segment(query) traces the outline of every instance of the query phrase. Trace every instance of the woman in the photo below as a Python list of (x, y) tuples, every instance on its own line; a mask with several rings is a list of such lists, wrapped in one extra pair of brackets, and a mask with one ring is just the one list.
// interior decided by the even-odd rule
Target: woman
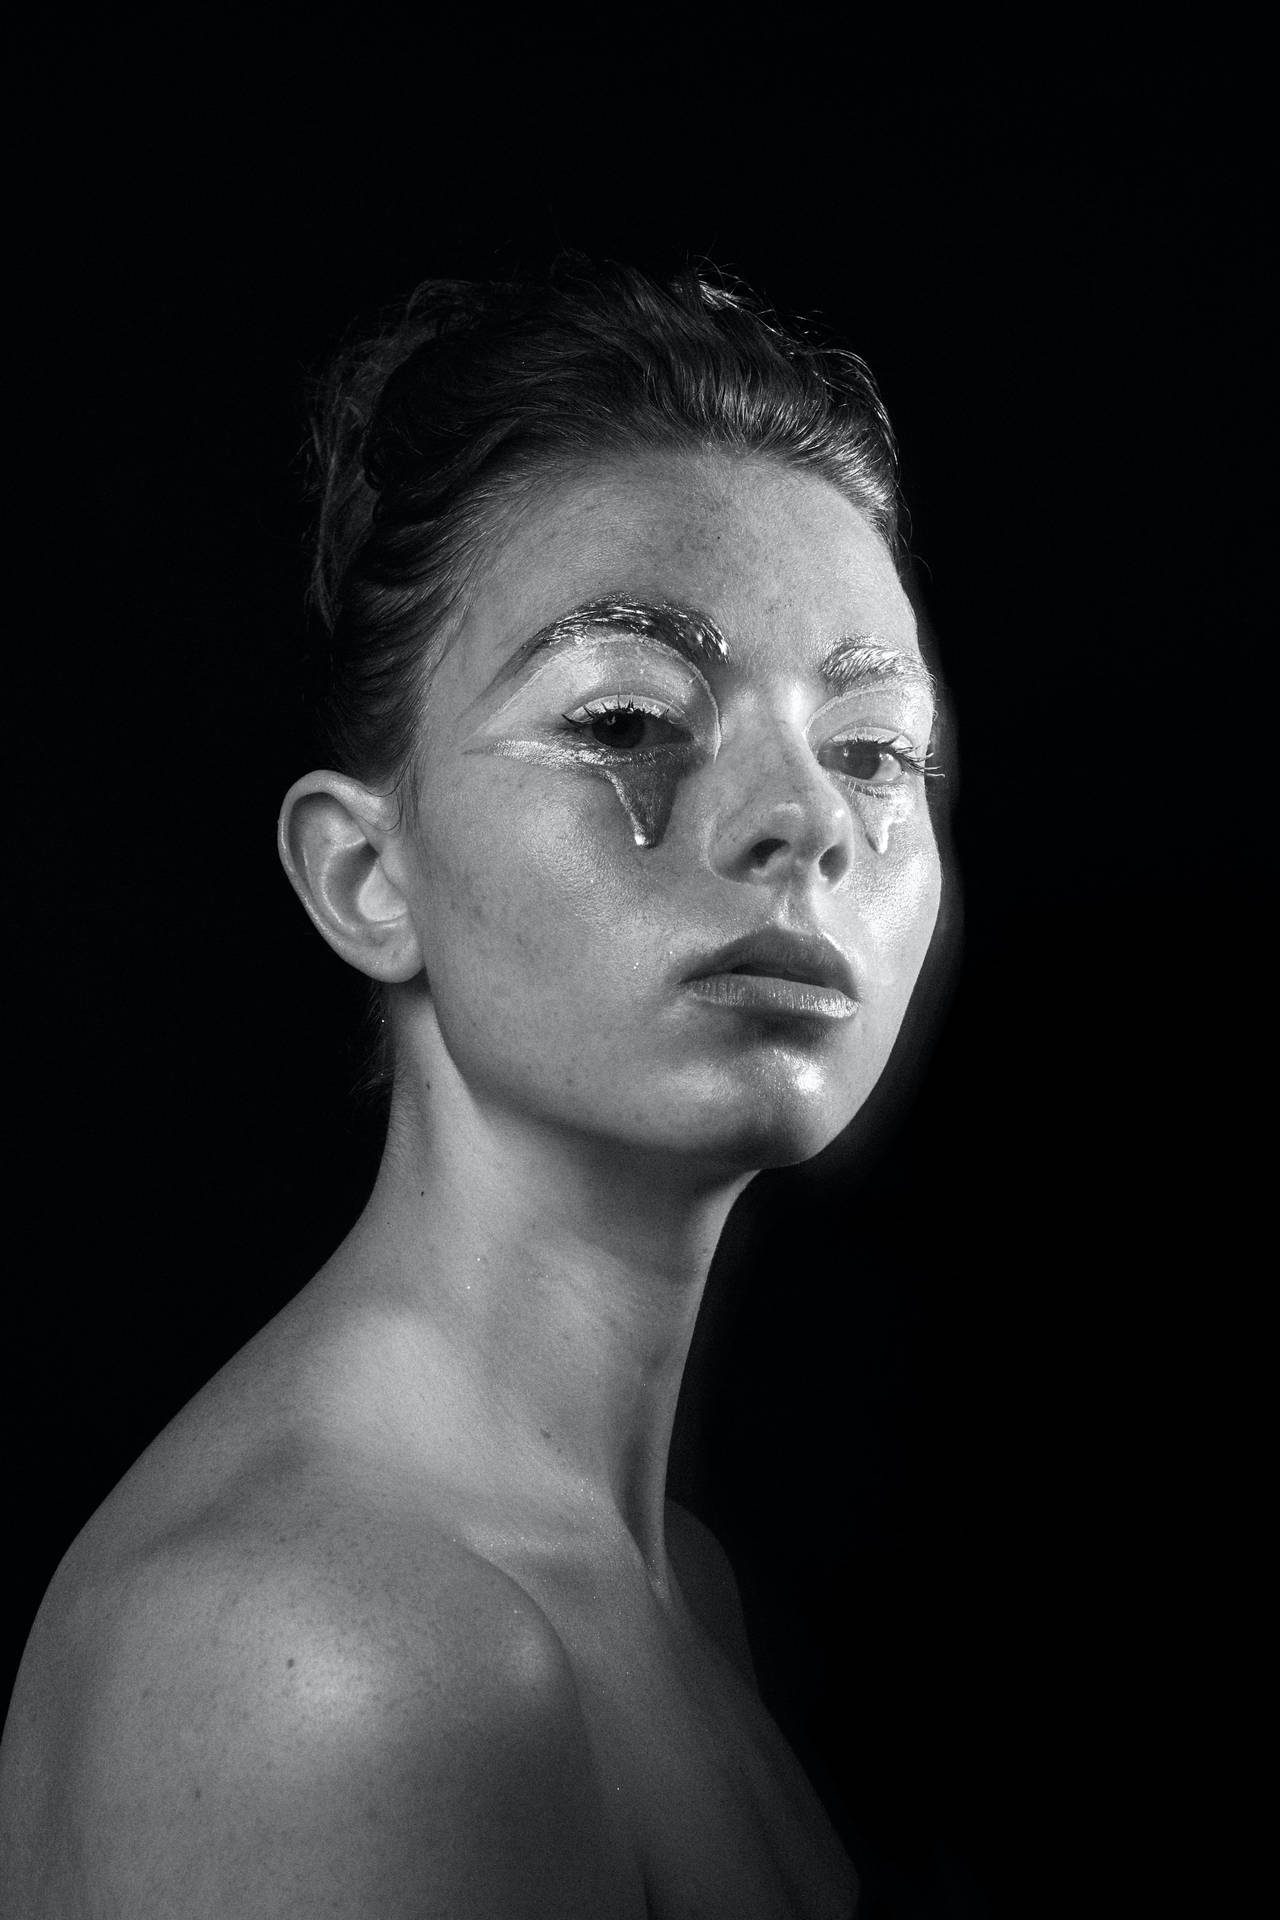
[(317, 590), (332, 639), (331, 766), (296, 781), (280, 815), (284, 867), (322, 937), (376, 985), (392, 1092), (385, 1155), (367, 1210), (322, 1272), (166, 1428), (88, 1525), (59, 1569), (33, 1630), (7, 1728), (3, 1783), (11, 1911), (62, 1916), (448, 1915), (461, 1920), (847, 1916), (855, 1875), (756, 1692), (731, 1571), (712, 1536), (664, 1495), (671, 1422), (708, 1265), (729, 1208), (756, 1171), (813, 1156), (850, 1121), (884, 1068), (935, 927), (941, 875), (925, 790), (935, 697), (895, 561), (895, 460), (889, 424), (862, 363), (787, 335), (743, 298), (688, 275), (666, 289), (629, 270), (571, 265), (519, 287), (427, 286), (397, 326), (341, 367), (325, 409)]

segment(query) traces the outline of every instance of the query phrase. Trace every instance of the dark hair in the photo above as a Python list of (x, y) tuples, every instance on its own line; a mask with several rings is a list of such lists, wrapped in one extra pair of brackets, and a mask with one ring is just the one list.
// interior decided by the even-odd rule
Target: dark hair
[[(320, 505), (310, 597), (328, 635), (327, 688), (319, 704), (326, 749), (337, 769), (415, 801), (415, 749), (430, 678), (485, 559), (513, 514), (538, 493), (607, 455), (714, 449), (766, 457), (822, 476), (865, 514), (899, 567), (897, 455), (893, 432), (870, 371), (856, 355), (782, 323), (748, 292), (690, 270), (664, 284), (631, 267), (564, 256), (546, 274), (512, 283), (424, 282), (384, 330), (341, 355), (320, 387), (313, 431)], [(384, 997), (378, 989), (369, 1006), (357, 1092), (383, 1096), (394, 1079)]]
[(323, 385), (314, 430), (321, 493), (311, 598), (329, 634), (329, 685), (323, 708), (326, 744), (341, 771), (388, 788), (410, 779), (423, 701), (450, 626), (509, 515), (537, 492), (607, 454), (715, 448), (765, 457), (819, 474), (861, 509), (899, 563), (897, 458), (893, 432), (868, 367), (855, 354), (784, 328), (752, 295), (689, 270), (665, 285), (633, 268), (566, 257), (545, 275), (513, 283), (424, 282), (389, 328), (340, 357)]

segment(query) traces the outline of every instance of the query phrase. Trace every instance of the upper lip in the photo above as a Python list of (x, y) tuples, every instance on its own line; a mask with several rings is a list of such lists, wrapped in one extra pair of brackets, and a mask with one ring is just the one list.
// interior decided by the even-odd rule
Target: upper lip
[(750, 971), (799, 981), (840, 992), (852, 999), (858, 998), (853, 970), (847, 958), (833, 941), (820, 933), (769, 927), (739, 938), (697, 962), (685, 977), (689, 980), (732, 971)]

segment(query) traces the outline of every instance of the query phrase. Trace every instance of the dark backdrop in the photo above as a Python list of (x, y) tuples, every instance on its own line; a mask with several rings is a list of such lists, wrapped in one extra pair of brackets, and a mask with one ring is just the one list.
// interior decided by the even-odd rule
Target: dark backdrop
[(1260, 353), (1255, 179), (1241, 143), (1249, 52), (1085, 43), (886, 54), (850, 30), (647, 21), (632, 34), (392, 27), (372, 13), (308, 9), (56, 21), (31, 39), (21, 72), (22, 162), (10, 195), (17, 340), (9, 365), (12, 467), (29, 514), (9, 577), (19, 793), (15, 1109), (23, 1153), (17, 1202), (13, 1590), (22, 1631), (68, 1541), (151, 1435), (327, 1255), (360, 1207), (378, 1155), (377, 1127), (347, 1096), (361, 991), (310, 931), (275, 863), (274, 813), (307, 752), (301, 676), (303, 376), (349, 327), (429, 274), (490, 274), (572, 244), (662, 269), (704, 256), (750, 280), (782, 308), (823, 314), (875, 367), (902, 438), (919, 591), (953, 694), (963, 773), (951, 783), (966, 927), (962, 955), (939, 970), (928, 1058), (899, 1060), (853, 1140), (813, 1167), (759, 1180), (733, 1220), (714, 1278), (674, 1471), (738, 1561), (765, 1692), (825, 1792), (865, 1874), (869, 1918), (1047, 1914), (1088, 1888), (1082, 1911), (1145, 1910), (1146, 1866), (1126, 1882), (1110, 1850), (1125, 1835), (1147, 1848), (1152, 1755), (1200, 1756), (1185, 1724), (1199, 1580), (1219, 1553), (1205, 1426), (1235, 1417), (1213, 1331), (1243, 1311), (1236, 1199), (1249, 1041), (1231, 1030), (1258, 887), (1247, 773), (1266, 745), (1249, 659), (1264, 595), (1253, 420)]

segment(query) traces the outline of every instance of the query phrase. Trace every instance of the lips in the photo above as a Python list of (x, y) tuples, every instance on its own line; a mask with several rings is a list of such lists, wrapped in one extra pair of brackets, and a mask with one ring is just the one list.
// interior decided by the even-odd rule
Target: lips
[(819, 933), (795, 932), (780, 928), (767, 928), (732, 942), (698, 962), (685, 977), (689, 981), (732, 974), (761, 976), (792, 981), (857, 999), (856, 984), (850, 964), (835, 943)]

